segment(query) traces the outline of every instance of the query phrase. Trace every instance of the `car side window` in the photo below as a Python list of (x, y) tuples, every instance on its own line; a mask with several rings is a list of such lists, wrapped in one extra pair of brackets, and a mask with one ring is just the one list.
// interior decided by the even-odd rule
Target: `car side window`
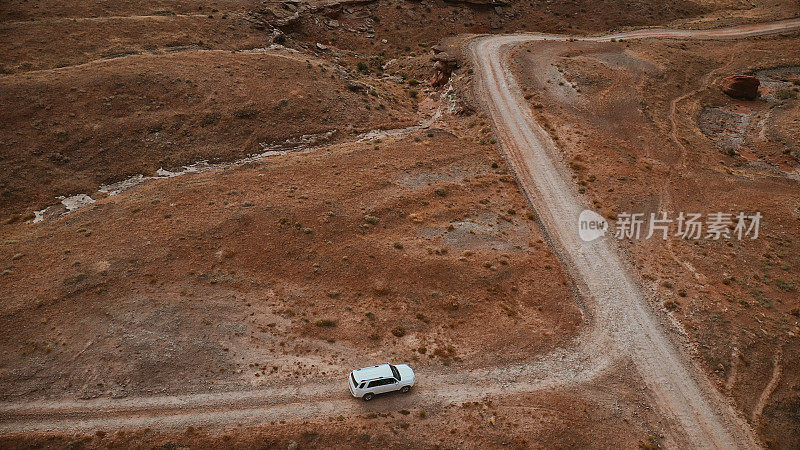
[(370, 388), (374, 387), (381, 386), (382, 380), (374, 380), (376, 381), (371, 381), (368, 386)]
[(357, 387), (360, 389), (364, 388), (365, 384), (366, 383), (362, 383)]

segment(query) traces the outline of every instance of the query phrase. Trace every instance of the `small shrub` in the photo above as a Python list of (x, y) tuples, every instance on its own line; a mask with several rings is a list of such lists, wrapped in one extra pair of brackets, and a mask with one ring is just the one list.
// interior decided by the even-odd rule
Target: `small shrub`
[(669, 300), (663, 303), (664, 307), (669, 311), (673, 311), (677, 310), (680, 306), (680, 305), (677, 301), (671, 300)]
[(794, 91), (789, 89), (781, 89), (777, 91), (776, 90), (775, 97), (782, 100), (793, 99), (797, 98), (797, 92)]
[(764, 296), (762, 291), (760, 290), (753, 290), (752, 292), (751, 290), (751, 295), (754, 299), (758, 301), (760, 305), (764, 307), (769, 308), (771, 307), (771, 299), (768, 298)]
[(364, 221), (370, 224), (375, 225), (377, 224), (379, 220), (377, 217), (371, 215), (367, 215), (364, 217)]
[(447, 190), (441, 187), (440, 187), (435, 189), (435, 194), (441, 197), (445, 197), (447, 194)]
[(221, 114), (214, 112), (210, 113), (207, 113), (203, 118), (200, 123), (200, 127), (204, 127), (215, 124), (220, 120), (221, 116)]
[(793, 292), (797, 289), (793, 283), (786, 282), (782, 280), (776, 280), (775, 283), (777, 287), (781, 290), (785, 292)]
[(332, 319), (317, 319), (314, 324), (318, 327), (323, 327), (327, 328), (334, 327), (338, 324), (337, 323), (336, 321)]
[(403, 244), (400, 242), (394, 242), (393, 247), (396, 249), (400, 250), (404, 248)]
[(391, 331), (393, 335), (399, 338), (405, 336), (406, 332), (406, 330), (401, 326), (395, 326)]
[(238, 110), (233, 113), (234, 117), (239, 118), (249, 118), (254, 116), (258, 114), (259, 112), (258, 110), (252, 109), (241, 109), (239, 110)]
[[(639, 443), (639, 448), (642, 450), (660, 450), (661, 448), (657, 441), (656, 437), (651, 435), (648, 438), (647, 442), (641, 441)], [(612, 43), (614, 40), (612, 38)]]

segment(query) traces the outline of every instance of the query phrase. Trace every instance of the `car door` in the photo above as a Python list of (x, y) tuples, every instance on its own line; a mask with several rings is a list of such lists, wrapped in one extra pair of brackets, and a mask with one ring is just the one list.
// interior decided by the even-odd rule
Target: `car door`
[(393, 378), (386, 378), (383, 382), (382, 391), (380, 392), (390, 392), (399, 389), (398, 386), (397, 380)]
[(366, 391), (374, 394), (378, 394), (382, 392), (381, 389), (383, 387), (382, 380), (378, 379), (379, 380), (374, 380), (369, 382), (366, 386)]

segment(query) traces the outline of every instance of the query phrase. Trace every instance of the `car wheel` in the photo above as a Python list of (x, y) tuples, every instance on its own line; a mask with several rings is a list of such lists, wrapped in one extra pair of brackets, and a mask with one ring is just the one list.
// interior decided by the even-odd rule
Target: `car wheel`
[(400, 392), (405, 393), (409, 392), (410, 390), (410, 386), (403, 386), (400, 390)]
[(372, 393), (367, 393), (361, 398), (365, 401), (369, 401), (373, 399), (374, 398), (374, 394)]

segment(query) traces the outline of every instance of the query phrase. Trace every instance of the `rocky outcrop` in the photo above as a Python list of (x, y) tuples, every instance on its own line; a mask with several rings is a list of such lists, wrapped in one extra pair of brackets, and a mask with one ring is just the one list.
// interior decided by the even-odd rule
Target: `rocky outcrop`
[(731, 97), (752, 100), (758, 98), (758, 89), (760, 82), (756, 77), (748, 75), (732, 75), (723, 79), (720, 84), (720, 87), (723, 92)]
[(510, 5), (510, 2), (506, 0), (445, 0), (451, 3), (460, 3), (476, 5), (483, 6), (505, 6)]
[[(286, 31), (297, 25), (303, 17), (313, 13), (320, 12), (330, 19), (334, 19), (341, 14), (343, 7), (371, 3), (377, 0), (327, 0), (311, 3), (305, 0), (283, 0), (254, 10), (250, 10), (244, 15), (243, 19), (251, 23), (254, 28), (261, 29), (281, 28)], [(330, 28), (336, 28), (340, 23), (336, 20), (331, 20), (325, 23)]]
[(353, 92), (362, 93), (368, 93), (373, 90), (372, 86), (360, 81), (352, 80), (347, 80), (346, 85), (347, 89)]
[(432, 58), (434, 62), (434, 75), (431, 81), (431, 86), (442, 86), (448, 81), (451, 74), (454, 69), (457, 68), (457, 62), (456, 58), (443, 51), (441, 51), (434, 54)]

